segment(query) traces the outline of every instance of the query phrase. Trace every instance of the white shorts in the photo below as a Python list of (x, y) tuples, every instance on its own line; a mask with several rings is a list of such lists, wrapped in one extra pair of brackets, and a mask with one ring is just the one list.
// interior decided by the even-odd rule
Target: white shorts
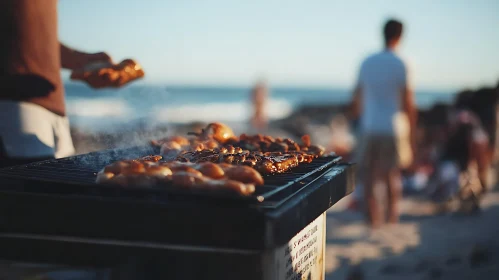
[(72, 155), (75, 151), (71, 137), (68, 118), (60, 116), (38, 105), (27, 102), (18, 102), (1, 100), (0, 105), (0, 139), (3, 143), (3, 147), (8, 157), (15, 158), (32, 158), (51, 157), (60, 158)]

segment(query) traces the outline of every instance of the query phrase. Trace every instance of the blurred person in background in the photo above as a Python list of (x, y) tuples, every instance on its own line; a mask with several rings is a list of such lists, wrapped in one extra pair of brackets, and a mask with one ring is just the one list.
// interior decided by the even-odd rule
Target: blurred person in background
[[(111, 62), (111, 58), (104, 52), (94, 53), (86, 53), (74, 50), (60, 43), (58, 37), (57, 0), (34, 1), (30, 0), (5, 0), (0, 2), (0, 24), (2, 28), (0, 32), (0, 117), (2, 121), (0, 125), (0, 167), (31, 162), (45, 159), (65, 157), (73, 154), (74, 150), (69, 127), (69, 122), (66, 116), (64, 88), (60, 72), (61, 68), (72, 70), (82, 69), (87, 65), (95, 63), (106, 63)], [(101, 85), (107, 82), (98, 78), (87, 82), (90, 86)]]
[(444, 203), (443, 206), (451, 199), (457, 196), (461, 202), (459, 211), (466, 213), (474, 213), (480, 209), (480, 201), (487, 190), (488, 184), (489, 169), (492, 159), (490, 152), (490, 139), (478, 116), (474, 113), (466, 108), (467, 104), (457, 104), (456, 110), (452, 115), (449, 121), (448, 132), (448, 136), (443, 143), (442, 150), (436, 165), (436, 171), (432, 176), (427, 188), (427, 192), (433, 200)]
[(384, 24), (383, 32), (385, 45), (382, 51), (368, 57), (362, 62), (352, 100), (352, 112), (355, 117), (360, 117), (360, 138), (356, 157), (362, 179), (368, 221), (371, 227), (376, 228), (383, 224), (381, 208), (374, 194), (374, 188), (377, 182), (381, 182), (387, 185), (388, 211), (387, 221), (391, 223), (399, 222), (398, 202), (402, 194), (402, 186), (401, 169), (405, 168), (412, 164), (413, 152), (415, 145), (416, 111), (410, 77), (407, 65), (397, 53), (403, 30), (403, 24), (399, 21), (392, 19)]
[(499, 110), (498, 112), (499, 102), (498, 104), (499, 96), (499, 83), (494, 87), (484, 87), (473, 91), (469, 90), (458, 93), (455, 103), (456, 107), (468, 110), (474, 114), (480, 121), (481, 125), (489, 139), (489, 148), (487, 152), (491, 158), (491, 162), (496, 162), (496, 157), (497, 141)]
[(251, 92), (251, 99), (253, 106), (253, 112), (251, 120), (252, 127), (258, 131), (263, 130), (267, 128), (267, 122), (268, 122), (266, 113), (265, 108), (267, 104), (268, 94), (268, 88), (265, 82), (262, 80), (257, 83), (254, 87)]

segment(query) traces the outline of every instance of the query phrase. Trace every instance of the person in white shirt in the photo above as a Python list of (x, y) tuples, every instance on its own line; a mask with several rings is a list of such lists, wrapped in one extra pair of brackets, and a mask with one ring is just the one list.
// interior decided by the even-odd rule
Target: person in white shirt
[(403, 24), (399, 21), (393, 19), (386, 22), (383, 31), (385, 46), (383, 50), (366, 58), (361, 65), (354, 93), (352, 104), (352, 109), (355, 116), (360, 116), (360, 136), (356, 159), (362, 179), (367, 210), (367, 216), (370, 226), (374, 228), (382, 224), (381, 208), (374, 194), (374, 187), (378, 181), (387, 185), (388, 214), (387, 218), (389, 223), (397, 223), (399, 218), (397, 203), (401, 196), (402, 188), (401, 169), (409, 166), (412, 162), (415, 140), (416, 112), (411, 84), (407, 65), (396, 51), (401, 39), (403, 28)]

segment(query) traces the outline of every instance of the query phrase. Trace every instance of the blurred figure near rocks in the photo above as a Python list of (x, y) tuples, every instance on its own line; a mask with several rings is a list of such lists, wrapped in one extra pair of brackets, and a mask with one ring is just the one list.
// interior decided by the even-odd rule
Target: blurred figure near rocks
[(486, 192), (489, 185), (489, 169), (492, 157), (490, 155), (490, 139), (478, 116), (470, 110), (467, 110), (463, 104), (456, 107), (454, 112), (449, 120), (449, 133), (442, 146), (443, 147), (436, 166), (436, 171), (433, 175), (428, 185), (427, 190), (432, 199), (444, 203), (456, 196), (461, 201), (460, 212), (470, 213), (475, 212), (480, 209), (480, 200)]
[(474, 113), (479, 119), (483, 128), (487, 134), (490, 141), (487, 153), (491, 160), (491, 162), (497, 162), (498, 153), (497, 152), (498, 144), (497, 146), (498, 136), (497, 138), (499, 124), (498, 120), (499, 116), (498, 112), (499, 104), (499, 83), (494, 87), (483, 87), (475, 91), (468, 90), (458, 93), (455, 102), (455, 107), (464, 108)]
[(267, 104), (268, 94), (268, 89), (267, 84), (263, 81), (259, 81), (252, 90), (251, 95), (253, 107), (253, 114), (251, 120), (251, 124), (254, 129), (259, 130), (263, 130), (267, 128), (267, 124), (268, 122), (266, 113), (265, 108)]
[(368, 222), (373, 229), (383, 224), (381, 208), (374, 194), (374, 188), (377, 182), (383, 182), (387, 187), (388, 209), (388, 222), (393, 223), (399, 222), (398, 203), (402, 194), (402, 184), (401, 169), (406, 168), (412, 164), (413, 154), (415, 147), (415, 132), (417, 115), (409, 73), (407, 65), (396, 51), (401, 39), (403, 28), (402, 23), (393, 19), (386, 22), (383, 30), (385, 46), (383, 50), (365, 59), (361, 65), (351, 107), (354, 117), (360, 117), (360, 136), (356, 159), (362, 179)]

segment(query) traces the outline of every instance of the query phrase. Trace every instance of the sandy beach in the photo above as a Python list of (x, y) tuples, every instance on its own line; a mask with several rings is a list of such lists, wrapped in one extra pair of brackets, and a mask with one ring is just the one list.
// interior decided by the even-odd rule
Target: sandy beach
[(499, 242), (497, 238), (499, 231), (497, 220), (499, 216), (499, 192), (495, 189), (484, 198), (482, 213), (470, 216), (464, 216), (453, 213), (439, 214), (436, 205), (414, 198), (404, 198), (401, 204), (401, 224), (389, 225), (372, 232), (365, 226), (362, 213), (346, 210), (346, 206), (351, 197), (346, 197), (330, 209), (327, 216), (326, 280), (347, 279), (497, 279), (499, 271)]

